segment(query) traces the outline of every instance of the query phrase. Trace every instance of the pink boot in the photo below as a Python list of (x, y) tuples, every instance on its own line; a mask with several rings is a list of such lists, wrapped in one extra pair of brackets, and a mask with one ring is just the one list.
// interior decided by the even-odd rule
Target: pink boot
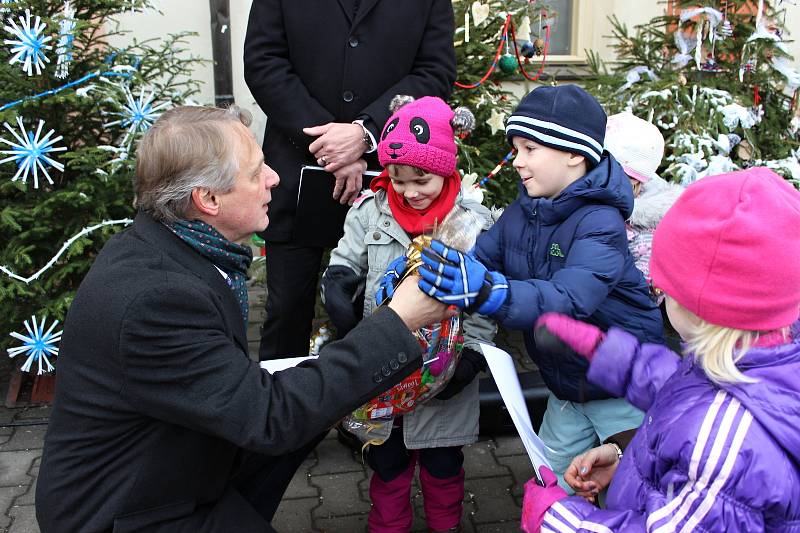
[(410, 497), (410, 492), (416, 464), (416, 458), (412, 456), (409, 461), (409, 467), (397, 477), (389, 482), (384, 482), (374, 471), (370, 481), (370, 498), (373, 504), (368, 517), (368, 527), (370, 533), (408, 533), (411, 529), (413, 518), (413, 512)]
[(435, 532), (458, 531), (463, 509), (464, 485), (465, 474), (463, 468), (457, 476), (441, 479), (432, 476), (424, 467), (420, 467), (420, 482), (422, 490), (426, 522), (430, 531)]

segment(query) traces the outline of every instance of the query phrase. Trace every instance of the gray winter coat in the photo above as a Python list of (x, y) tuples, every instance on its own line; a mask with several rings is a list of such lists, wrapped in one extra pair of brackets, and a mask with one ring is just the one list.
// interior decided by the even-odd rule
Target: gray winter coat
[[(392, 216), (385, 191), (380, 190), (376, 193), (367, 191), (357, 199), (346, 218), (343, 236), (331, 254), (329, 266), (340, 265), (348, 267), (365, 279), (364, 317), (371, 315), (375, 308), (374, 296), (386, 268), (392, 260), (404, 253), (412, 240)], [(471, 444), (477, 440), (479, 412), (478, 382), (477, 378), (461, 392), (447, 400), (431, 399), (403, 417), (404, 438), (407, 449), (417, 449)], [(463, 323), (465, 346), (480, 352), (479, 342), (491, 343), (496, 331), (495, 323), (487, 317), (478, 314), (465, 317)], [(459, 193), (455, 205), (475, 213), (485, 220), (484, 231), (491, 226), (492, 220), (489, 210), (478, 202), (465, 198)]]

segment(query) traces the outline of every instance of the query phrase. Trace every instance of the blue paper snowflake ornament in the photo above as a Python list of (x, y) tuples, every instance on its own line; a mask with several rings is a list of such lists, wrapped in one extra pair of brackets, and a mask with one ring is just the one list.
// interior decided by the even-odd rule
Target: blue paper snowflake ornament
[(11, 18), (7, 19), (5, 30), (11, 33), (17, 39), (4, 39), (5, 44), (13, 45), (10, 53), (14, 55), (8, 60), (11, 65), (18, 63), (22, 66), (22, 70), (31, 76), (35, 67), (37, 75), (41, 74), (42, 70), (50, 60), (43, 51), (52, 49), (52, 45), (45, 44), (53, 39), (52, 37), (43, 35), (46, 25), (38, 15), (32, 23), (32, 16), (29, 9), (25, 9), (25, 18), (19, 15), (19, 25)]
[(53, 184), (47, 167), (52, 167), (63, 172), (65, 166), (51, 157), (52, 153), (67, 150), (67, 148), (54, 145), (64, 137), (58, 136), (53, 138), (54, 130), (50, 129), (42, 138), (41, 134), (45, 123), (40, 119), (35, 133), (25, 130), (21, 117), (16, 117), (20, 132), (15, 131), (8, 123), (4, 123), (5, 128), (12, 134), (16, 141), (0, 138), (0, 142), (11, 146), (11, 150), (2, 150), (0, 153), (10, 155), (4, 159), (0, 160), (0, 164), (13, 161), (18, 165), (18, 169), (11, 181), (20, 179), (23, 183), (27, 183), (28, 176), (32, 175), (34, 188), (38, 188), (40, 172), (49, 183)]
[(59, 349), (56, 345), (61, 339), (62, 330), (52, 333), (59, 321), (55, 320), (45, 332), (47, 320), (45, 316), (40, 322), (32, 315), (32, 327), (26, 319), (24, 323), (28, 335), (16, 332), (11, 332), (10, 336), (23, 342), (22, 346), (7, 348), (7, 354), (12, 358), (20, 354), (27, 355), (27, 360), (22, 364), (21, 370), (29, 373), (34, 362), (38, 364), (37, 375), (52, 371), (54, 367), (49, 358), (58, 355)]
[(156, 91), (150, 90), (148, 94), (145, 87), (141, 87), (137, 98), (127, 85), (119, 87), (125, 102), (114, 102), (119, 111), (109, 112), (108, 115), (120, 118), (102, 125), (107, 128), (118, 126), (126, 129), (121, 142), (122, 146), (128, 146), (138, 133), (142, 133), (148, 130), (166, 108), (170, 106), (171, 102), (154, 103)]

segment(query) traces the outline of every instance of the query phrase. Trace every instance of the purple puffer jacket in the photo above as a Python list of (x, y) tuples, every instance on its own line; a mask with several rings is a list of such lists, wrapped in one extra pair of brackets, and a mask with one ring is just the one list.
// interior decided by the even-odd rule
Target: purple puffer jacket
[(601, 510), (578, 497), (569, 497), (556, 502), (545, 515), (542, 531), (574, 532), (671, 532), (675, 531), (728, 532), (800, 532), (800, 333), (796, 323), (791, 343), (767, 348), (752, 348), (736, 365), (758, 383), (714, 385), (690, 355), (682, 359), (662, 345), (639, 344), (632, 335), (613, 328), (595, 355), (588, 374), (589, 379), (647, 412), (643, 424), (627, 449), (609, 488), (607, 509)]

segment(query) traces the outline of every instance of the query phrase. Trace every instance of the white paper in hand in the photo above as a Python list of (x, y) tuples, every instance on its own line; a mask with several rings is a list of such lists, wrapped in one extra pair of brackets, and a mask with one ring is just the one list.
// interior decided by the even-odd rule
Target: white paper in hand
[(544, 453), (547, 447), (534, 431), (512, 358), (508, 353), (496, 347), (481, 343), (480, 347), (503, 400), (538, 476), (539, 467), (543, 465), (551, 468)]

